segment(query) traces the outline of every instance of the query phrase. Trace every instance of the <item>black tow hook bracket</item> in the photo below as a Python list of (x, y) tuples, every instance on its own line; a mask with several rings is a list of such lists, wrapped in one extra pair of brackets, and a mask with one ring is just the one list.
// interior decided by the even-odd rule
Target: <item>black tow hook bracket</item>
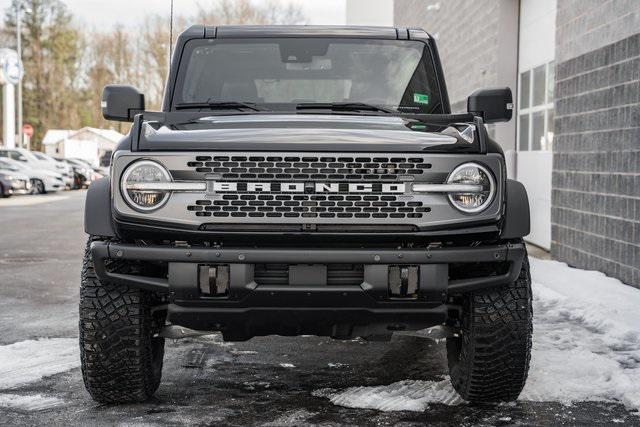
[(217, 264), (218, 265), (198, 265), (198, 277), (200, 293), (205, 296), (225, 296), (228, 294), (230, 281), (230, 266)]
[(416, 265), (389, 265), (388, 275), (389, 291), (391, 297), (396, 298), (417, 298), (417, 294), (419, 287), (420, 266)]

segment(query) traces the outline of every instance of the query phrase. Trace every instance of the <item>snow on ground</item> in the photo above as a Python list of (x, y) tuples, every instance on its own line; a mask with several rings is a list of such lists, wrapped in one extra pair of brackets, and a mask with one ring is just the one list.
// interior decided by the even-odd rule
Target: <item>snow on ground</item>
[(285, 368), (295, 368), (295, 365), (290, 363), (280, 363), (279, 366)]
[(544, 261), (531, 258), (534, 302), (534, 331), (532, 361), (529, 379), (520, 399), (539, 401), (558, 401), (564, 403), (589, 400), (594, 401), (619, 401), (630, 409), (640, 410), (640, 290), (628, 286), (599, 272), (574, 269), (555, 261)]
[[(533, 286), (534, 332), (531, 368), (528, 381), (520, 399), (534, 401), (555, 401), (567, 404), (580, 401), (622, 402), (630, 410), (640, 410), (640, 291), (598, 272), (573, 269), (563, 263), (530, 258)], [(327, 398), (334, 404), (354, 408), (367, 408), (389, 411), (403, 410), (424, 411), (430, 403), (457, 404), (461, 401), (447, 380), (438, 382), (405, 380), (388, 385), (372, 387), (353, 387), (341, 391), (329, 390), (317, 390), (312, 395)]]
[(0, 390), (12, 389), (24, 385), (41, 380), (42, 378), (74, 369), (80, 365), (78, 342), (77, 338), (46, 338), (44, 339), (22, 341), (8, 345), (0, 346)]
[(310, 412), (304, 409), (300, 409), (287, 412), (273, 421), (263, 424), (265, 426), (289, 426), (287, 425), (297, 426), (307, 424), (306, 421), (317, 414), (316, 412)]
[(387, 385), (370, 387), (353, 387), (338, 391), (331, 389), (316, 390), (312, 394), (317, 397), (327, 397), (333, 404), (353, 408), (360, 408), (375, 409), (383, 411), (424, 411), (430, 403), (437, 403), (451, 405), (459, 405), (462, 401), (451, 385), (449, 379), (441, 381), (420, 381), (404, 380)]
[(21, 395), (0, 393), (0, 408), (17, 409), (27, 411), (39, 411), (53, 408), (65, 405), (65, 401), (54, 397), (50, 397), (39, 394), (29, 395)]

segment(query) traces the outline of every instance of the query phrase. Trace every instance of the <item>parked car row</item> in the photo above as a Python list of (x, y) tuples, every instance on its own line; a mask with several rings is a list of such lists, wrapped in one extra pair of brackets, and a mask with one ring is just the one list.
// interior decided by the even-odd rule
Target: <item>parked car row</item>
[(107, 171), (94, 167), (85, 160), (77, 159), (55, 158), (46, 154), (19, 148), (6, 148), (0, 147), (0, 197), (7, 197), (20, 194), (42, 194), (61, 190), (86, 188), (93, 181), (105, 175)]

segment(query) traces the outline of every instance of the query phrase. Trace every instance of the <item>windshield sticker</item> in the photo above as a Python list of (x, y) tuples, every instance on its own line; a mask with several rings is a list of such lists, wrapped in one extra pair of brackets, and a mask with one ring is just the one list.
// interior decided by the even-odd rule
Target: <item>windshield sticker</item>
[(429, 99), (428, 95), (419, 93), (414, 93), (413, 95), (413, 99), (414, 103), (423, 104), (427, 104), (429, 103)]

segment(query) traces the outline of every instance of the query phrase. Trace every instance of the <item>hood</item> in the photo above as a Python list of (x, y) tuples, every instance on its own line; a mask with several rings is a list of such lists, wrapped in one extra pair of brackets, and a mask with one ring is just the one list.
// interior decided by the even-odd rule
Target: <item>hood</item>
[(165, 125), (161, 122), (147, 121), (142, 122), (138, 150), (180, 150), (299, 151), (418, 152), (428, 151), (443, 152), (477, 152), (477, 143), (469, 142), (448, 128), (429, 126), (414, 120), (391, 116), (322, 115), (302, 114), (241, 114), (205, 117), (182, 124)]
[(7, 176), (11, 176), (12, 178), (13, 179), (29, 181), (29, 177), (24, 174), (20, 172), (7, 169), (1, 169), (0, 167), (0, 174)]

